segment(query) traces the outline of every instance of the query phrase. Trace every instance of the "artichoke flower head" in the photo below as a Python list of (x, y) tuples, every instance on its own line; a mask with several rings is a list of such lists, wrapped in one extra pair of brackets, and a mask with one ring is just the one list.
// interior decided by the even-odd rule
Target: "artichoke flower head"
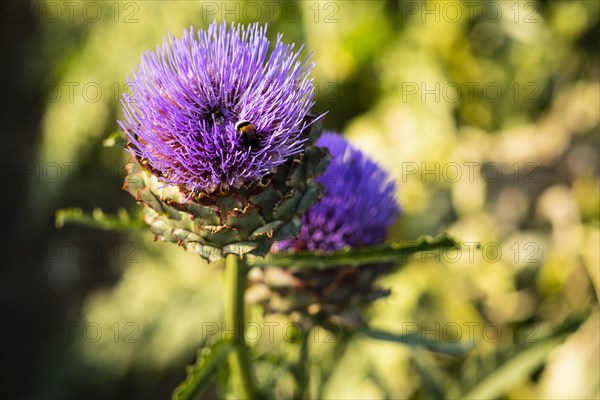
[(128, 82), (132, 92), (122, 98), (124, 118), (119, 124), (126, 134), (132, 161), (128, 165), (125, 189), (144, 205), (144, 218), (157, 239), (176, 243), (212, 262), (227, 253), (264, 255), (275, 241), (293, 238), (299, 232), (301, 215), (321, 196), (322, 188), (314, 179), (323, 173), (329, 160), (328, 153), (314, 145), (320, 134), (320, 117), (309, 116), (314, 94), (313, 82), (309, 75), (314, 66), (308, 59), (300, 61), (300, 51), (282, 42), (279, 34), (272, 50), (264, 28), (255, 23), (247, 27), (213, 23), (206, 31), (189, 29), (180, 39), (170, 35), (154, 52), (146, 52)]

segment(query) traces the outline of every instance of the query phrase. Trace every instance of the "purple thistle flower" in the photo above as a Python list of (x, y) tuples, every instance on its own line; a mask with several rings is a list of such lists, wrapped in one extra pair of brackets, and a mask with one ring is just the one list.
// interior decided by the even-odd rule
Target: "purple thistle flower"
[(257, 181), (274, 170), (291, 156), (303, 151), (305, 139), (300, 139), (300, 134), (307, 124), (305, 117), (314, 103), (312, 79), (308, 77), (314, 64), (299, 60), (300, 49), (294, 52), (294, 45), (283, 44), (279, 34), (273, 49), (269, 54), (269, 41), (266, 36), (266, 28), (253, 24), (247, 27), (213, 23), (206, 31), (199, 30), (196, 36), (192, 27), (179, 39), (171, 35), (153, 52), (146, 52), (129, 82), (133, 94), (124, 96), (123, 103), (125, 121), (118, 121), (130, 140), (129, 152), (147, 162), (152, 171), (168, 183), (178, 185), (191, 191), (210, 193), (216, 190), (224, 191)]
[[(347, 142), (341, 135), (325, 131), (317, 142), (317, 146), (328, 148), (333, 157), (325, 173), (316, 179), (323, 187), (323, 197), (310, 207), (302, 216), (300, 232), (294, 239), (277, 241), (278, 250), (330, 252), (348, 247), (353, 248), (378, 244), (383, 242), (390, 226), (400, 214), (400, 208), (395, 198), (395, 184), (381, 167)], [(393, 269), (394, 263), (379, 263), (356, 267), (344, 266), (322, 270), (272, 267), (264, 270), (254, 269), (250, 275), (251, 286), (247, 296), (249, 301), (263, 305), (267, 313), (281, 313), (289, 315), (302, 326), (309, 327), (315, 324), (321, 324), (325, 326), (340, 325), (353, 329), (362, 323), (362, 316), (356, 306), (366, 305), (391, 293), (374, 285), (375, 279)]]
[(321, 147), (328, 148), (333, 157), (325, 173), (316, 180), (324, 186), (324, 196), (303, 215), (301, 229), (296, 239), (283, 241), (278, 244), (279, 248), (285, 249), (335, 251), (347, 246), (352, 247), (367, 246), (383, 242), (389, 228), (401, 212), (395, 197), (395, 185), (383, 169), (352, 146), (340, 135), (325, 131), (316, 144)]

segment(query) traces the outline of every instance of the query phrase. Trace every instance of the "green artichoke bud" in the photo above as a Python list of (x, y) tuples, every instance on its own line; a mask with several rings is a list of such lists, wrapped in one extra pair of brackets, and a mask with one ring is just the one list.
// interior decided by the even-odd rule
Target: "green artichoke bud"
[(246, 294), (246, 301), (251, 304), (260, 304), (264, 309), (266, 314), (286, 314), (296, 323), (306, 328), (317, 325), (326, 326), (343, 326), (351, 329), (361, 325), (362, 321), (361, 310), (374, 301), (390, 294), (389, 290), (378, 287), (374, 282), (378, 277), (392, 268), (390, 264), (356, 266), (354, 267), (331, 268), (324, 270), (299, 270), (291, 268), (268, 267), (264, 269), (256, 267), (249, 272), (249, 287)]

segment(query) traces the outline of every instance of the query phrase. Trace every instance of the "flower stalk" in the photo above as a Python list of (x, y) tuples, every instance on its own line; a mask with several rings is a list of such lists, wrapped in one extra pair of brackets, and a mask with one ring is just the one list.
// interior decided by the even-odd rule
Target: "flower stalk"
[(229, 356), (232, 377), (237, 398), (250, 399), (256, 398), (256, 391), (255, 378), (249, 353), (249, 350), (245, 343), (244, 338), (245, 317), (244, 312), (244, 295), (247, 283), (247, 266), (243, 257), (240, 261), (238, 254), (228, 254), (225, 259), (225, 322), (227, 331), (233, 333), (232, 341), (234, 345), (234, 350)]
[(309, 379), (310, 375), (309, 356), (309, 340), (310, 330), (301, 331), (301, 337), (299, 345), (299, 349), (298, 360), (295, 371), (296, 385), (296, 392), (294, 396), (295, 399), (302, 400), (309, 398)]

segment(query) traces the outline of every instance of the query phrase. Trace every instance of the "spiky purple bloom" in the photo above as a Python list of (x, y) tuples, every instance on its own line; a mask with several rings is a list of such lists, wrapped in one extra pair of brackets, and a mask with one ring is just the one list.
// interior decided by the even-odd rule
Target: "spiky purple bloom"
[(390, 226), (400, 214), (400, 209), (395, 197), (395, 184), (381, 167), (352, 146), (340, 135), (326, 131), (317, 142), (318, 146), (328, 148), (333, 157), (325, 173), (316, 180), (324, 186), (324, 196), (303, 215), (301, 229), (296, 239), (282, 242), (278, 246), (284, 249), (288, 248), (329, 251), (339, 250), (347, 246), (352, 247), (367, 246), (383, 242)]
[[(125, 121), (118, 122), (129, 137), (131, 153), (148, 163), (152, 170), (167, 183), (179, 185), (191, 191), (206, 192), (223, 191), (256, 181), (274, 170), (291, 156), (302, 151), (304, 140), (300, 140), (300, 133), (306, 124), (305, 116), (313, 104), (313, 85), (309, 76), (314, 64), (299, 60), (300, 49), (294, 52), (294, 45), (283, 44), (279, 34), (271, 53), (265, 28), (255, 24), (246, 27), (214, 23), (205, 31), (199, 30), (196, 35), (192, 27), (180, 39), (171, 35), (153, 52), (146, 52), (129, 82), (133, 94), (124, 96), (123, 102)], [(235, 128), (236, 123), (244, 120), (250, 122), (257, 135), (251, 141)]]

